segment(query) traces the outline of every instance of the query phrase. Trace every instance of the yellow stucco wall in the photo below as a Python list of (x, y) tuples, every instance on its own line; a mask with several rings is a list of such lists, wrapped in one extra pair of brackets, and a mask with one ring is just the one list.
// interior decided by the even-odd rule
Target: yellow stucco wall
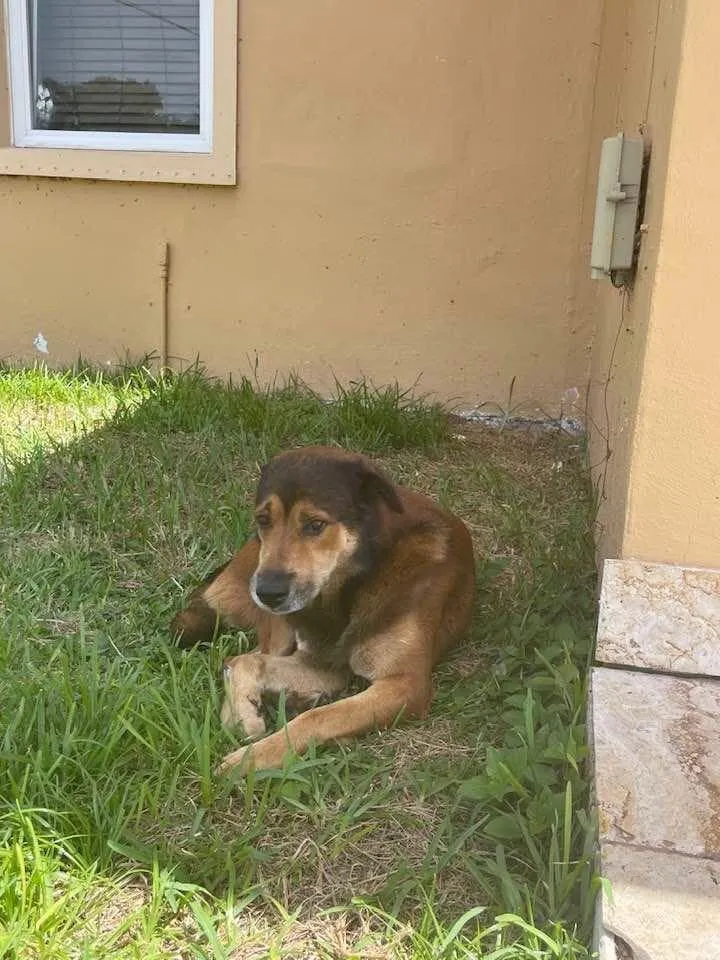
[(687, 0), (669, 154), (662, 229), (659, 244), (630, 475), (628, 506), (623, 552), (628, 556), (686, 564), (720, 567), (720, 312), (717, 283), (720, 260), (720, 63), (717, 52), (720, 41), (720, 6), (712, 0)]
[[(593, 133), (596, 150), (602, 137), (622, 130), (631, 135), (641, 128), (652, 147), (644, 236), (637, 278), (632, 292), (624, 296), (610, 286), (587, 280), (588, 216), (584, 226), (578, 289), (578, 311), (594, 329), (589, 400), (591, 454), (601, 495), (599, 555), (703, 566), (720, 566), (720, 396), (716, 386), (720, 360), (720, 329), (715, 282), (720, 244), (720, 69), (716, 53), (720, 35), (720, 7), (711, 0), (634, 0), (630, 5), (608, 0), (604, 21)], [(593, 191), (597, 158), (590, 164), (589, 191)]]
[[(665, 183), (683, 19), (683, 3), (671, 0), (606, 0), (600, 40), (601, 48), (596, 87), (591, 150), (583, 212), (582, 239), (577, 267), (578, 344), (592, 342), (588, 399), (587, 423), (590, 437), (590, 457), (599, 497), (598, 537), (600, 557), (619, 557), (623, 551), (631, 455), (645, 353), (649, 313), (663, 218)], [(644, 219), (647, 229), (643, 239), (637, 274), (632, 291), (623, 294), (606, 281), (590, 280), (589, 260), (601, 140), (620, 131), (633, 137), (641, 133), (652, 152)]]
[(189, 361), (199, 354), (213, 374), (247, 373), (257, 360), (262, 377), (294, 368), (317, 387), (365, 374), (379, 383), (397, 379), (464, 404), (507, 400), (511, 379), (516, 378), (514, 400), (529, 410), (557, 413), (564, 390), (585, 385), (590, 327), (576, 324), (575, 281), (581, 200), (585, 186), (601, 1), (485, 4), (476, 0), (310, 1), (247, 0), (240, 6), (239, 186), (212, 187), (0, 177), (0, 355), (27, 361), (37, 356), (31, 342), (40, 330), (49, 342), (49, 361), (64, 364), (80, 354), (100, 362), (160, 348), (158, 243), (170, 242), (169, 347), (171, 355)]

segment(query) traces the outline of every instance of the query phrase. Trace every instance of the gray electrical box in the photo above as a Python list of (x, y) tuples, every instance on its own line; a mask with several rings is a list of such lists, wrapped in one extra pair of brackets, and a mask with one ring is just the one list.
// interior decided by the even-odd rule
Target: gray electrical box
[(628, 138), (621, 133), (603, 141), (600, 163), (591, 256), (591, 278), (596, 279), (609, 278), (614, 271), (627, 271), (632, 268), (640, 189), (643, 167), (644, 148), (642, 138)]

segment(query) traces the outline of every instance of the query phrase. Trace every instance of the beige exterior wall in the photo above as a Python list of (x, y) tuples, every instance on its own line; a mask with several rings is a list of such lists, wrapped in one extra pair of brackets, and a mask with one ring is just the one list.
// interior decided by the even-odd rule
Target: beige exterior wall
[(720, 567), (720, 337), (718, 282), (720, 258), (720, 63), (716, 54), (720, 40), (720, 7), (712, 0), (688, 0), (669, 156), (662, 232), (660, 238), (634, 449), (624, 548), (626, 555), (682, 563)]
[[(683, 21), (682, 4), (671, 0), (605, 0), (592, 132), (592, 146), (583, 211), (582, 241), (577, 269), (578, 348), (592, 341), (587, 419), (591, 442), (590, 457), (599, 493), (599, 548), (601, 557), (622, 557), (632, 449), (656, 261), (662, 225), (670, 134)], [(621, 131), (628, 135), (642, 134), (652, 152), (644, 219), (648, 230), (644, 236), (633, 291), (623, 294), (608, 282), (590, 280), (589, 260), (600, 148), (604, 138)]]
[(720, 7), (711, 0), (633, 0), (623, 21), (621, 2), (609, 0), (605, 18), (594, 130), (594, 143), (620, 129), (633, 134), (641, 126), (653, 146), (645, 220), (647, 225), (635, 288), (625, 299), (608, 285), (579, 280), (578, 303), (587, 323), (596, 327), (589, 406), (597, 478), (602, 492), (600, 555), (704, 566), (720, 566), (720, 395), (717, 389), (720, 347), (716, 283), (720, 249), (720, 68), (716, 53), (720, 37)]
[[(240, 11), (238, 185), (210, 186), (0, 176), (0, 356), (26, 361), (39, 357), (31, 342), (39, 331), (48, 339), (50, 363), (69, 363), (79, 355), (102, 362), (161, 350), (161, 246), (170, 243), (169, 352), (178, 365), (200, 357), (214, 374), (258, 372), (263, 379), (296, 370), (317, 388), (364, 375), (379, 383), (397, 380), (466, 406), (490, 400), (507, 407), (509, 390), (524, 412), (557, 414), (565, 391), (588, 386), (587, 412), (594, 469), (601, 495), (599, 555), (720, 566), (720, 406), (714, 378), (720, 366), (720, 327), (713, 290), (720, 218), (720, 69), (715, 51), (720, 40), (720, 7), (711, 0), (606, 0), (488, 5), (466, 0), (354, 4), (347, 1), (246, 0)], [(642, 249), (635, 286), (626, 295), (589, 277), (588, 261), (600, 143), (618, 131), (642, 132), (652, 149)], [(5, 71), (0, 69), (0, 128), (8, 129)]]
[(476, 0), (310, 1), (247, 0), (240, 7), (238, 185), (234, 188), (0, 177), (0, 355), (26, 361), (38, 356), (31, 343), (39, 330), (49, 342), (49, 362), (68, 363), (80, 353), (98, 362), (159, 349), (161, 337), (159, 243), (170, 243), (169, 352), (187, 362), (199, 354), (213, 374), (250, 372), (257, 357), (262, 377), (294, 368), (317, 387), (364, 374), (379, 383), (397, 379), (466, 405), (489, 400), (506, 404), (511, 380), (516, 377), (514, 400), (529, 410), (557, 413), (564, 390), (585, 385), (591, 327), (577, 324), (574, 298), (580, 209), (585, 184), (601, 1), (481, 4)]

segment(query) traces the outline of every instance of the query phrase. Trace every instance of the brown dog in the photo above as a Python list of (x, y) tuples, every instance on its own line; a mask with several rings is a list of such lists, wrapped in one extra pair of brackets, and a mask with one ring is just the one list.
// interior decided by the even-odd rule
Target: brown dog
[[(242, 725), (248, 737), (260, 737), (266, 732), (260, 704), (264, 693), (285, 693), (289, 701), (304, 710), (282, 730), (226, 756), (219, 769), (280, 766), (289, 750), (304, 751), (310, 743), (346, 738), (392, 724), (399, 715), (424, 717), (432, 698), (432, 668), (469, 627), (474, 595), (474, 562), (471, 538), (464, 524), (419, 493), (394, 485), (368, 458), (333, 448), (307, 447), (280, 454), (263, 469), (256, 497), (256, 535), (230, 562), (212, 574), (193, 594), (188, 605), (173, 621), (173, 631), (184, 647), (211, 639), (218, 623), (258, 630), (258, 651), (227, 659), (224, 669), (226, 695), (221, 720), (227, 726)], [(354, 676), (369, 682), (367, 689), (341, 700), (318, 706), (319, 701), (340, 696)]]

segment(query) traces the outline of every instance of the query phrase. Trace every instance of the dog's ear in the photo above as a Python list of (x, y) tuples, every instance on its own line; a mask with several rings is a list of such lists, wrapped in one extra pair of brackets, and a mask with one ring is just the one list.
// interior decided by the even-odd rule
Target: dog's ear
[(399, 513), (403, 512), (403, 507), (396, 488), (390, 479), (380, 470), (370, 462), (364, 460), (359, 463), (358, 468), (361, 501), (365, 504), (371, 506), (382, 500), (394, 511)]

